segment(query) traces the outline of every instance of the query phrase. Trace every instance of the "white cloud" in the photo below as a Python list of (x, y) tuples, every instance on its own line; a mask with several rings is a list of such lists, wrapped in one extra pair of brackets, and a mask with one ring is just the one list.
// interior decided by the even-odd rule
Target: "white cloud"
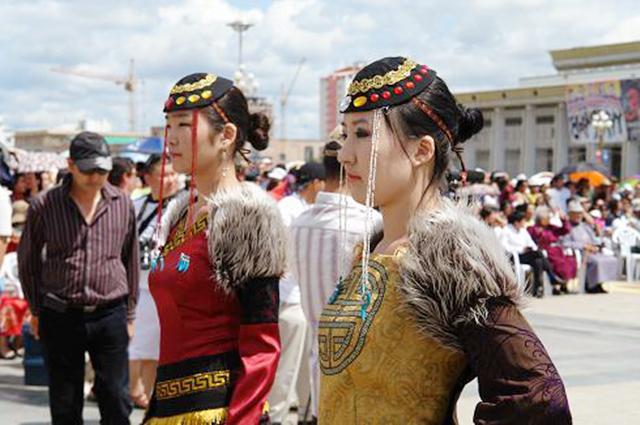
[(516, 86), (519, 77), (552, 73), (553, 69), (547, 51), (553, 49), (640, 39), (640, 13), (634, 1), (622, 0), (610, 8), (597, 1), (505, 0), (452, 0), (441, 2), (346, 0), (339, 2), (324, 0), (278, 0), (271, 2), (233, 2), (229, 0), (139, 1), (114, 0), (103, 2), (33, 0), (28, 2), (4, 2), (0, 4), (0, 89), (3, 95), (0, 111), (8, 125), (17, 128), (55, 127), (80, 118), (109, 119), (116, 130), (127, 130), (127, 93), (112, 83), (56, 74), (48, 70), (54, 65), (117, 75), (126, 75), (129, 58), (135, 58), (137, 75), (144, 80), (137, 93), (140, 129), (162, 123), (162, 104), (171, 85), (186, 73), (206, 70), (231, 77), (237, 64), (237, 35), (225, 24), (241, 16), (256, 24), (246, 33), (244, 51), (246, 66), (260, 81), (261, 93), (272, 101), (278, 114), (281, 88), (289, 83), (301, 58), (305, 56), (306, 62), (289, 100), (287, 117), (289, 137), (316, 137), (318, 132), (319, 78), (333, 70), (359, 60), (370, 61), (389, 55), (409, 55), (436, 68), (455, 91)]

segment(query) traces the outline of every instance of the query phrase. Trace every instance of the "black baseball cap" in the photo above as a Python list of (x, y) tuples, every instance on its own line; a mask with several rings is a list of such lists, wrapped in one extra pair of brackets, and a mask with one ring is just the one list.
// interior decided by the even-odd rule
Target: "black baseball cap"
[(69, 157), (73, 160), (75, 165), (83, 172), (98, 169), (108, 171), (112, 171), (112, 160), (108, 146), (104, 137), (94, 132), (84, 131), (75, 136), (71, 142), (69, 150)]
[(308, 162), (301, 166), (294, 174), (296, 178), (296, 183), (301, 186), (303, 186), (316, 180), (326, 180), (326, 172), (323, 164), (318, 163), (314, 162)]

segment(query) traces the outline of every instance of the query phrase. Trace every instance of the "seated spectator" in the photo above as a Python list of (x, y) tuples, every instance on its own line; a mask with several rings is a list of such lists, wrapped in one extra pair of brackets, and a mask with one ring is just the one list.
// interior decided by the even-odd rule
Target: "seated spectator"
[(608, 204), (608, 213), (605, 218), (605, 223), (607, 227), (616, 227), (626, 221), (622, 210), (622, 206), (619, 196), (616, 200), (615, 196)]
[(586, 288), (588, 292), (603, 292), (601, 285), (603, 282), (617, 280), (618, 276), (618, 259), (610, 253), (603, 252), (603, 245), (601, 239), (597, 237), (593, 227), (587, 221), (591, 219), (581, 206), (578, 201), (571, 201), (568, 209), (569, 221), (572, 227), (570, 232), (564, 239), (563, 243), (565, 247), (576, 249), (580, 249), (585, 257), (587, 270), (586, 277)]
[[(629, 218), (628, 223), (632, 228), (639, 232), (640, 232), (640, 198), (637, 198), (632, 201), (632, 216)], [(632, 248), (632, 252), (636, 253), (640, 253), (640, 241), (637, 246)]]
[(19, 173), (15, 175), (12, 188), (11, 189), (11, 201), (24, 200), (28, 200), (30, 196), (29, 191), (27, 187), (27, 182), (25, 174)]
[[(570, 232), (571, 226), (567, 220), (561, 220), (561, 226), (551, 225), (551, 210), (546, 207), (538, 207), (535, 212), (535, 225), (528, 229), (532, 238), (539, 248), (546, 251), (554, 273), (561, 279), (565, 281), (575, 278), (577, 273), (577, 265), (574, 257), (565, 254), (560, 238)], [(566, 284), (563, 284), (561, 289), (566, 290)]]
[(553, 273), (552, 266), (533, 240), (525, 227), (525, 213), (521, 211), (516, 211), (508, 217), (509, 225), (502, 231), (499, 238), (502, 245), (510, 254), (517, 255), (521, 264), (526, 264), (532, 266), (533, 276), (533, 285), (530, 289), (532, 294), (537, 297), (542, 297), (544, 293), (543, 286), (543, 272), (547, 273), (554, 288), (554, 294), (559, 294), (561, 285), (565, 282)]
[(482, 208), (479, 213), (481, 220), (486, 224), (493, 229), (497, 237), (499, 238), (502, 231), (507, 224), (498, 208), (490, 204), (485, 204)]
[(563, 175), (557, 175), (552, 178), (550, 185), (552, 186), (545, 192), (548, 196), (549, 200), (549, 205), (552, 209), (561, 211), (566, 213), (568, 199), (571, 197), (571, 193), (569, 189), (565, 185), (565, 181)]
[(515, 186), (515, 191), (513, 194), (513, 203), (519, 205), (528, 203), (529, 200), (528, 195), (528, 184), (527, 180), (518, 180)]
[[(21, 335), (23, 323), (30, 318), (27, 301), (24, 298), (18, 276), (18, 269), (17, 254), (13, 252), (4, 256), (4, 260), (0, 263), (0, 280), (3, 284), (0, 293), (0, 358), (5, 358), (9, 359), (13, 358), (17, 355), (17, 351), (22, 345)], [(15, 204), (23, 203), (27, 206), (25, 201), (16, 201), (14, 204), (12, 217), (11, 221), (14, 229), (14, 237), (19, 238), (21, 228), (24, 224), (26, 220), (26, 208), (16, 208)]]
[(597, 236), (602, 236), (605, 225), (605, 221), (603, 217), (602, 212), (598, 209), (592, 209), (589, 213), (589, 214), (594, 221), (594, 230)]

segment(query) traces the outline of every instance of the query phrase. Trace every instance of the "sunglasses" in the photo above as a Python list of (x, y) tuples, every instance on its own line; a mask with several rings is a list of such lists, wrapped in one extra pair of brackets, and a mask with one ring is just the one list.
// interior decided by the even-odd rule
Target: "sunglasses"
[(96, 173), (100, 175), (106, 175), (110, 172), (101, 168), (93, 168), (88, 170), (82, 171), (81, 169), (81, 173), (86, 175), (90, 175)]

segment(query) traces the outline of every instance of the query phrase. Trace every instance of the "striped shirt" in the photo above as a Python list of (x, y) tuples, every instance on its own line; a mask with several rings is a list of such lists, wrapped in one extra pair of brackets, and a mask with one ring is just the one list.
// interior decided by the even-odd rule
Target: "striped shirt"
[[(290, 263), (293, 274), (300, 287), (302, 306), (309, 323), (317, 323), (324, 307), (338, 281), (342, 269), (350, 266), (355, 245), (362, 241), (364, 235), (366, 208), (347, 196), (347, 239), (344, 249), (344, 265), (340, 266), (340, 244), (339, 223), (340, 195), (335, 193), (320, 192), (314, 204), (293, 221), (290, 227)], [(374, 212), (374, 234), (382, 231), (382, 221), (379, 213)]]
[(19, 270), (22, 287), (33, 313), (38, 316), (42, 297), (47, 293), (52, 293), (76, 305), (88, 306), (99, 305), (128, 295), (128, 317), (133, 320), (138, 294), (139, 252), (135, 214), (133, 204), (126, 194), (107, 183), (101, 190), (101, 197), (91, 224), (87, 224), (77, 205), (70, 196), (71, 180), (69, 175), (62, 184), (32, 199), (18, 250)]
[[(308, 323), (312, 343), (309, 363), (312, 385), (312, 413), (317, 416), (317, 408), (319, 389), (319, 372), (317, 335), (318, 323), (323, 309), (338, 281), (341, 271), (348, 274), (352, 260), (355, 244), (362, 242), (365, 229), (366, 208), (347, 196), (346, 217), (346, 242), (344, 247), (340, 247), (340, 194), (320, 192), (314, 204), (295, 219), (290, 226), (290, 263), (294, 278), (299, 283), (302, 307)], [(382, 232), (382, 220), (380, 214), (374, 211), (374, 234)], [(340, 265), (341, 249), (344, 249), (343, 254), (344, 264)]]

